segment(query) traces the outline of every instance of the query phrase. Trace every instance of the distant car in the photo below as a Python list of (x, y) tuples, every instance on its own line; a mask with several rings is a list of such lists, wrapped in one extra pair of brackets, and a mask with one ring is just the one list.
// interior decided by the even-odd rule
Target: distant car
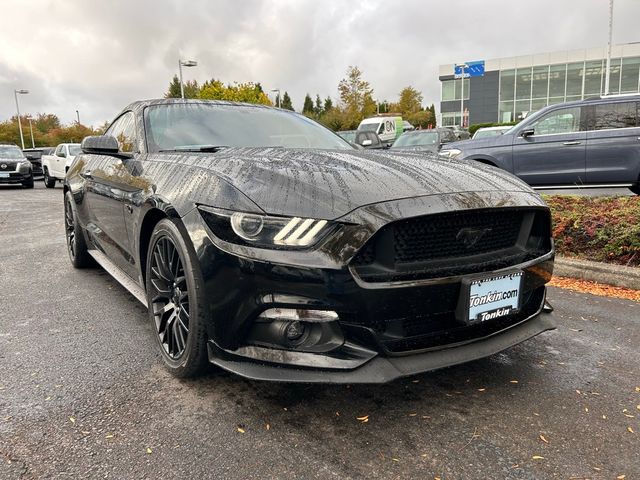
[(471, 137), (467, 129), (461, 127), (457, 125), (455, 126), (448, 126), (442, 127), (449, 129), (453, 131), (455, 135), (457, 140), (463, 140), (471, 138)]
[(530, 185), (542, 188), (591, 187), (626, 187), (640, 196), (640, 94), (595, 98), (549, 106), (532, 114), (510, 130), (499, 136), (458, 142), (449, 145), (441, 152), (452, 158), (473, 160), (492, 165), (513, 173)]
[(49, 155), (54, 149), (50, 147), (40, 147), (36, 148), (32, 148), (24, 149), (23, 152), (26, 158), (31, 162), (33, 171), (34, 177), (38, 177), (42, 176), (42, 161), (41, 159), (43, 155)]
[(512, 126), (497, 126), (495, 127), (488, 127), (480, 128), (476, 131), (472, 137), (472, 139), (484, 138), (502, 135), (504, 133), (514, 127)]
[(25, 156), (18, 146), (11, 144), (0, 144), (0, 184), (21, 184), (26, 188), (33, 188), (34, 184), (33, 173), (33, 168), (31, 163)]
[(355, 143), (357, 130), (348, 130), (346, 131), (341, 131), (335, 132), (342, 138), (350, 143)]
[(57, 181), (63, 180), (74, 159), (81, 151), (80, 144), (74, 143), (64, 143), (57, 146), (52, 155), (42, 155), (42, 166), (44, 182), (47, 188), (54, 188)]
[(451, 129), (443, 128), (434, 128), (436, 129), (415, 130), (410, 132), (406, 132), (397, 139), (390, 148), (393, 150), (403, 150), (426, 151), (437, 153), (445, 144), (456, 141), (457, 139), (454, 133)]
[(383, 143), (390, 145), (403, 133), (403, 120), (401, 116), (377, 116), (363, 119), (358, 127), (358, 131), (366, 131), (375, 132)]
[(403, 122), (403, 132), (411, 131), (415, 130), (415, 126), (412, 125), (409, 121), (405, 120)]

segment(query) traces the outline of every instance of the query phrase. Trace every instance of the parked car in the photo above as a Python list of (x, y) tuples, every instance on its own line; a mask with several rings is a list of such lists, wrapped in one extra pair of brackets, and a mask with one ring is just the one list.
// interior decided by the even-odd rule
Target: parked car
[(471, 137), (468, 130), (457, 125), (453, 126), (445, 126), (442, 128), (446, 128), (452, 130), (458, 140), (463, 140), (468, 139)]
[(358, 127), (358, 131), (370, 131), (376, 133), (383, 143), (390, 145), (403, 133), (403, 120), (401, 116), (376, 116), (374, 117), (366, 118), (362, 120)]
[(388, 148), (388, 144), (382, 142), (378, 135), (374, 132), (370, 131), (359, 131), (356, 133), (355, 144), (365, 149), (379, 149)]
[(161, 357), (168, 370), (178, 376), (196, 376), (208, 362), (251, 379), (299, 382), (354, 382), (377, 383), (490, 355), (554, 327), (553, 318), (540, 314), (545, 300), (545, 285), (552, 276), (554, 251), (550, 236), (550, 211), (538, 194), (512, 175), (484, 165), (433, 157), (431, 161), (417, 161), (430, 153), (359, 150), (314, 122), (294, 112), (262, 106), (198, 100), (166, 99), (136, 102), (124, 109), (103, 136), (87, 137), (64, 182), (66, 238), (70, 260), (75, 267), (88, 267), (93, 258), (147, 306)]
[(405, 132), (395, 141), (391, 147), (394, 150), (403, 150), (426, 151), (437, 153), (445, 144), (456, 141), (457, 139), (453, 131), (446, 128), (436, 128), (434, 129), (417, 130), (410, 132)]
[(34, 177), (39, 177), (43, 175), (42, 168), (42, 161), (41, 157), (44, 155), (48, 155), (52, 153), (54, 149), (50, 147), (40, 147), (36, 148), (32, 148), (24, 149), (23, 152), (26, 158), (31, 162), (33, 171)]
[(504, 134), (507, 131), (514, 127), (512, 126), (496, 126), (494, 127), (486, 127), (480, 128), (473, 134), (472, 139), (485, 138), (492, 137)]
[(408, 121), (404, 120), (403, 123), (403, 132), (411, 131), (415, 130), (415, 126), (414, 126)]
[(47, 188), (54, 188), (57, 181), (62, 181), (75, 158), (81, 151), (80, 144), (74, 143), (64, 143), (57, 146), (52, 154), (42, 156), (42, 166), (44, 182)]
[(549, 106), (531, 115), (513, 128), (500, 136), (454, 143), (447, 146), (446, 154), (450, 157), (477, 161), (493, 165), (513, 173), (531, 185), (537, 187), (558, 188), (579, 186), (584, 187), (629, 187), (635, 194), (640, 194), (640, 95), (622, 95), (590, 99)]
[(34, 188), (33, 168), (31, 163), (25, 156), (18, 146), (11, 144), (0, 144), (0, 184), (21, 184), (26, 188)]

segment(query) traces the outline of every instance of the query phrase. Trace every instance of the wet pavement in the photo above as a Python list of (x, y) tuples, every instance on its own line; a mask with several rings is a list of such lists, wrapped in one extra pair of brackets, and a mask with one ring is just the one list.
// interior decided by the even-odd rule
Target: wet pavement
[(253, 382), (214, 370), (201, 379), (188, 381), (173, 379), (162, 368), (146, 313), (142, 306), (102, 270), (73, 270), (66, 255), (63, 233), (62, 187), (46, 191), (39, 182), (35, 191), (0, 187), (0, 479), (37, 478), (303, 478), (546, 479), (640, 477), (640, 303), (554, 289), (549, 291), (559, 328), (487, 359), (378, 386), (298, 386)]

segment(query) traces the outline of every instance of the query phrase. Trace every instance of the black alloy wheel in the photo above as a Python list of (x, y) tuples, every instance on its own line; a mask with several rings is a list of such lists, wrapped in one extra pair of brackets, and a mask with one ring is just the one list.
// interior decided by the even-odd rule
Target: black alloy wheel
[(29, 179), (28, 179), (22, 183), (23, 187), (26, 188), (34, 188), (34, 179), (33, 172), (31, 172)]
[(181, 232), (176, 223), (169, 219), (162, 219), (155, 227), (151, 237), (147, 253), (146, 274), (146, 284), (149, 315), (152, 320), (164, 364), (172, 374), (178, 377), (192, 377), (201, 373), (208, 364), (206, 324), (202, 309), (204, 284), (197, 259), (189, 238)]
[(190, 315), (189, 310), (189, 293), (182, 261), (174, 243), (168, 236), (163, 236), (156, 241), (152, 253), (151, 276), (150, 280), (152, 288), (155, 294), (151, 300), (156, 329), (161, 345), (168, 356), (173, 359), (178, 359), (184, 354), (189, 334)]
[(67, 192), (65, 196), (64, 209), (65, 234), (68, 254), (72, 263), (75, 268), (83, 268), (95, 265), (94, 260), (88, 252), (83, 233), (78, 225), (73, 205), (73, 198), (70, 192)]
[(47, 188), (54, 188), (56, 182), (55, 178), (50, 178), (48, 170), (45, 166), (43, 174), (43, 180), (46, 187)]

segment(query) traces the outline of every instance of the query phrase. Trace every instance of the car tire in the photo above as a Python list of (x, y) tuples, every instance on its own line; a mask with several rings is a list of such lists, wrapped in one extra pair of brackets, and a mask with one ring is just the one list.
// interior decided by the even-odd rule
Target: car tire
[(47, 188), (54, 188), (56, 183), (56, 179), (55, 178), (51, 178), (49, 175), (48, 169), (45, 167), (43, 171), (43, 180), (46, 187)]
[(34, 181), (33, 172), (32, 172), (28, 180), (24, 181), (22, 184), (24, 188), (30, 188), (28, 189), (34, 188)]
[(83, 231), (79, 224), (75, 210), (73, 206), (74, 202), (72, 194), (68, 191), (65, 196), (64, 206), (65, 224), (65, 233), (67, 249), (72, 265), (76, 268), (85, 268), (95, 266), (95, 261), (88, 251)]
[(630, 187), (629, 188), (630, 191), (637, 195), (640, 195), (640, 184), (638, 184), (638, 185)]
[(195, 252), (183, 235), (177, 225), (171, 219), (162, 219), (154, 228), (147, 251), (146, 266), (146, 288), (149, 317), (154, 329), (156, 340), (165, 366), (174, 376), (183, 378), (194, 377), (202, 373), (208, 364), (206, 325), (204, 309), (204, 283)]

